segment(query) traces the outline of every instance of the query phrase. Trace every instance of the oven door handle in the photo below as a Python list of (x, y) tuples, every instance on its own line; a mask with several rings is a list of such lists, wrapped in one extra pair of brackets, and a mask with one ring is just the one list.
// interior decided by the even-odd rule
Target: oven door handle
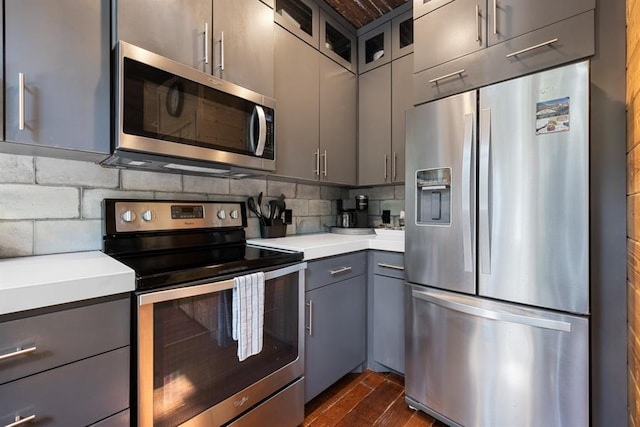
[[(191, 297), (233, 289), (234, 285), (234, 279), (208, 283), (200, 285), (166, 290), (140, 295), (138, 297), (138, 306), (140, 306), (184, 298)], [(307, 266), (307, 262), (302, 262), (290, 266), (275, 270), (269, 271), (264, 273), (266, 281), (274, 279), (304, 270)]]

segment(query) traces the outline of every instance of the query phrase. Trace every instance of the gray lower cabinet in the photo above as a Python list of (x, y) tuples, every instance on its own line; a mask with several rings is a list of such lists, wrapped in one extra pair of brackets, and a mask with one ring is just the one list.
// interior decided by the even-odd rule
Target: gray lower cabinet
[(374, 370), (385, 371), (390, 369), (396, 372), (404, 374), (404, 254), (400, 253), (374, 251), (369, 254), (370, 259), (369, 298), (368, 334), (369, 338), (368, 349), (370, 365)]
[(110, 149), (110, 45), (109, 38), (110, 8), (108, 2), (100, 0), (5, 0), (4, 5), (4, 42), (6, 143), (0, 144), (3, 151), (13, 151), (29, 154), (42, 154), (52, 147), (73, 150), (64, 155), (72, 158), (94, 158), (108, 153)]
[(331, 258), (311, 262), (307, 271), (305, 361), (305, 402), (309, 401), (346, 374), (359, 367), (365, 362), (366, 310), (366, 257), (364, 252)]
[(32, 416), (35, 422), (53, 426), (87, 425), (102, 421), (103, 425), (126, 425), (128, 419), (130, 376), (130, 297), (120, 299), (92, 301), (82, 305), (56, 311), (10, 315), (0, 317), (0, 415), (0, 425), (7, 425)]

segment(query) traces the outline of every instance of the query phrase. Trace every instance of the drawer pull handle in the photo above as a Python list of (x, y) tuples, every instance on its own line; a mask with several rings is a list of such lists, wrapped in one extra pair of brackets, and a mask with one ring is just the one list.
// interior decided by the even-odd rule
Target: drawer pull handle
[(436, 84), (441, 80), (458, 75), (462, 75), (465, 71), (465, 69), (461, 69), (459, 70), (442, 76), (429, 80), (429, 83), (436, 83)]
[(18, 347), (14, 352), (2, 355), (0, 355), (0, 361), (6, 360), (15, 357), (32, 353), (36, 351), (36, 346), (35, 346), (27, 348), (23, 349), (24, 348)]
[(523, 53), (543, 47), (552, 45), (554, 43), (558, 42), (558, 38), (554, 38), (545, 42), (532, 46), (529, 47), (506, 55), (506, 58), (517, 56)]
[(15, 427), (29, 423), (35, 420), (36, 416), (35, 414), (28, 417), (23, 418), (19, 416), (15, 416), (15, 422), (12, 423), (5, 426), (6, 427)]
[(352, 267), (342, 267), (336, 270), (330, 270), (330, 273), (332, 276), (338, 274), (345, 272), (351, 271), (352, 269)]
[(382, 268), (387, 268), (397, 270), (404, 271), (404, 266), (401, 266), (384, 263), (378, 263), (377, 265)]

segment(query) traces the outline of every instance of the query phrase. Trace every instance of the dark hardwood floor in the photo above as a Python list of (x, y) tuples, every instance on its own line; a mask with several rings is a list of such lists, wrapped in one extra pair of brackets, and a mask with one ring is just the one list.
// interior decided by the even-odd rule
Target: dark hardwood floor
[(378, 373), (368, 370), (360, 374), (348, 374), (327, 390), (309, 402), (305, 407), (305, 418), (303, 426), (322, 427), (345, 426), (343, 427), (366, 426), (417, 427), (446, 427), (445, 425), (431, 417), (419, 411), (414, 411), (409, 408), (404, 400), (404, 386), (402, 377), (391, 373)]

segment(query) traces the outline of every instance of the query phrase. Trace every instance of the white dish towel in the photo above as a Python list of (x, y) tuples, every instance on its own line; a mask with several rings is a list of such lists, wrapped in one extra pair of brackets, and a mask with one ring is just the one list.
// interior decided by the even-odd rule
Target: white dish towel
[(238, 347), (237, 354), (239, 361), (243, 361), (253, 355), (260, 353), (263, 347), (264, 305), (264, 285), (265, 281), (263, 272), (260, 272), (234, 278), (234, 283), (232, 303), (232, 331), (233, 339), (238, 341)]

